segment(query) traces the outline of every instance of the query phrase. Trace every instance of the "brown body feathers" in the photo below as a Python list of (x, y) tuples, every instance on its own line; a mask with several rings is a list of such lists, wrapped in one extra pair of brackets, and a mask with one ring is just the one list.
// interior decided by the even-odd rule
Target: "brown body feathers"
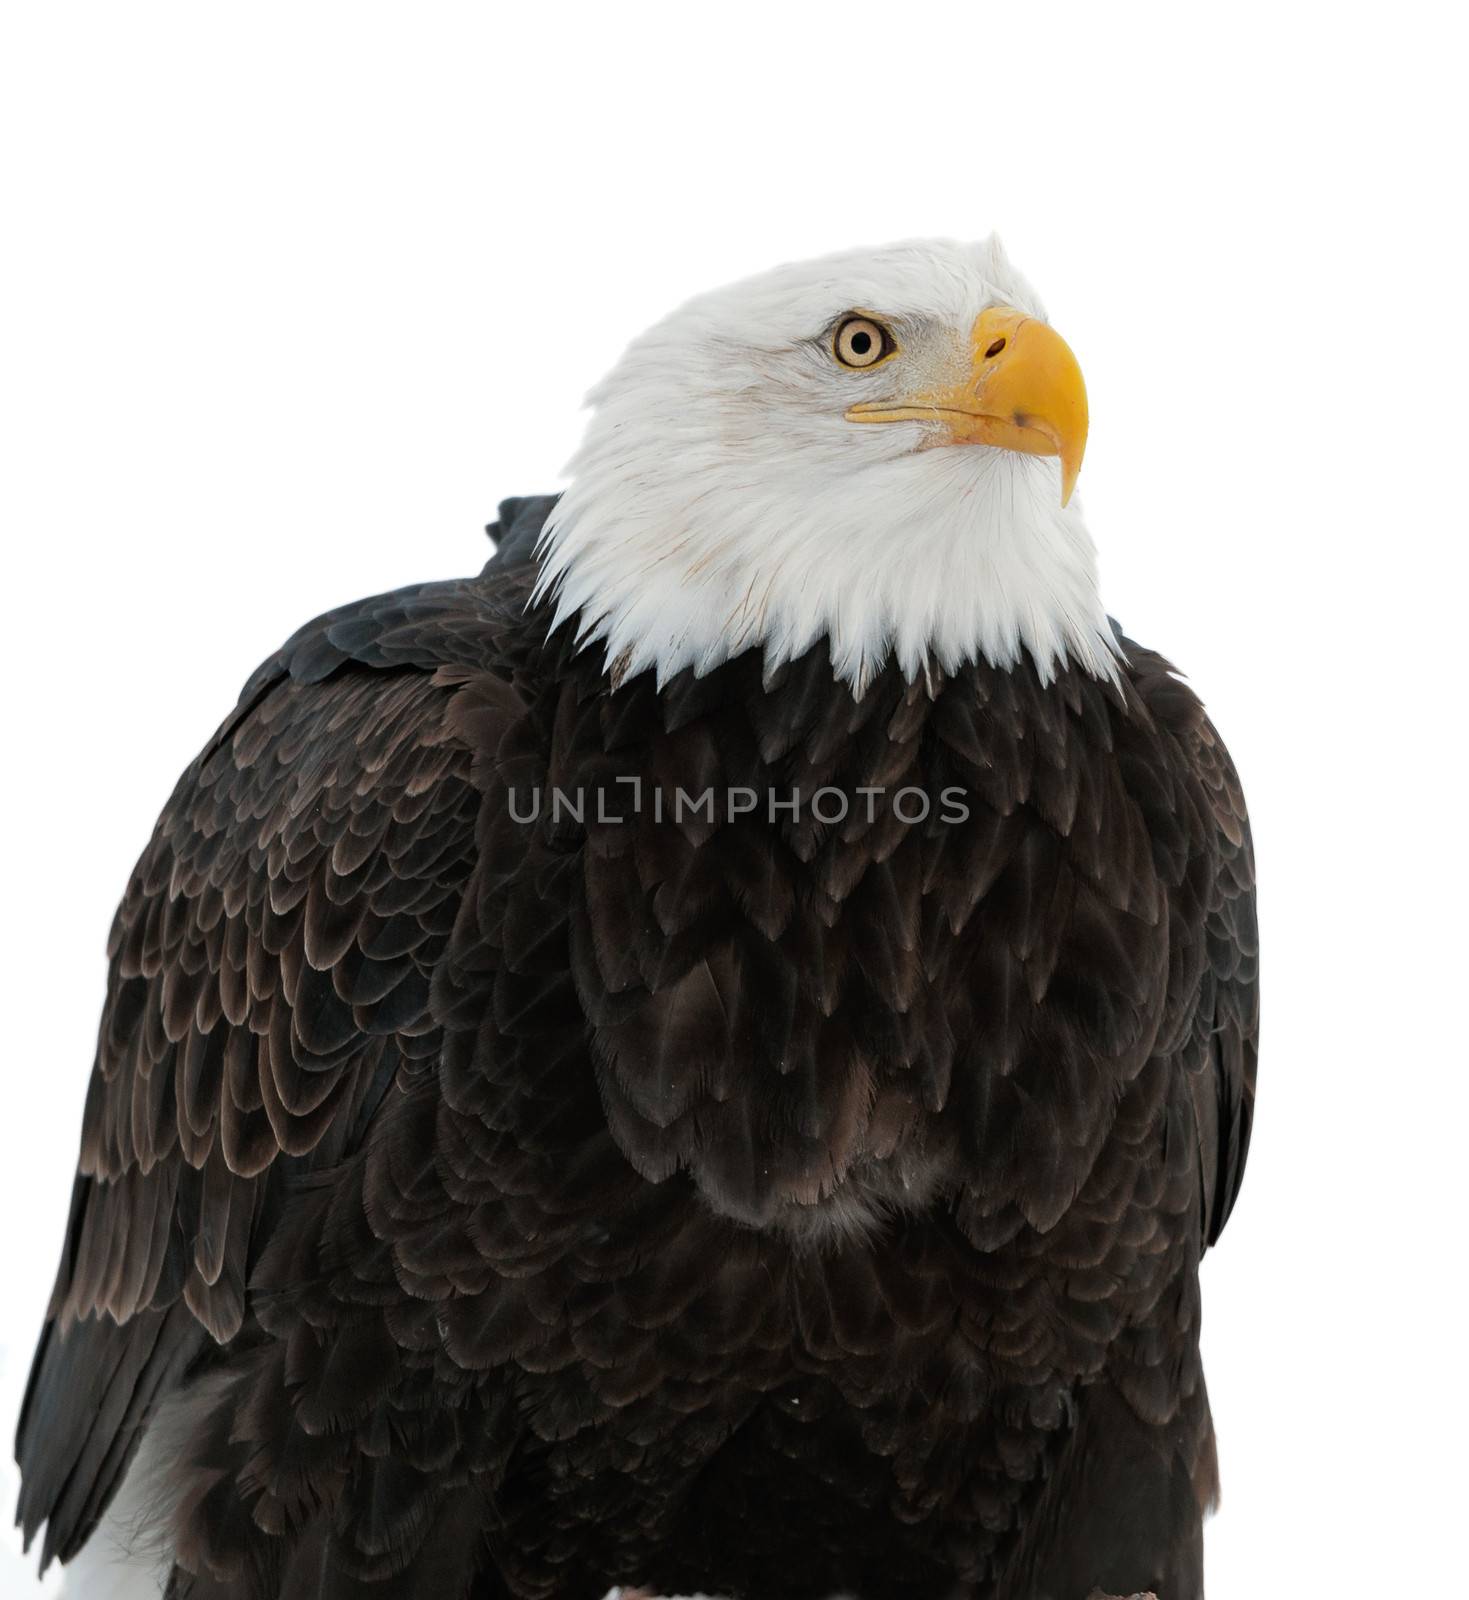
[[(162, 1400), (186, 1389), (200, 1398), (176, 1470), (174, 1593), (200, 1600), (597, 1596), (613, 1582), (783, 1600), (852, 1592), (890, 1600), (1200, 1592), (1202, 1506), (1213, 1491), (1212, 1434), (1198, 1353), (1198, 1267), (1238, 1191), (1251, 1120), (1256, 1022), (1253, 874), (1244, 808), (1232, 765), (1197, 702), (1159, 657), (1124, 641), (1122, 684), (977, 666), (914, 686), (889, 670), (856, 700), (817, 648), (766, 678), (757, 652), (658, 689), (646, 673), (616, 688), (526, 601), (543, 499), (506, 507), (506, 549), (480, 578), (399, 591), (313, 622), (264, 667), (170, 800), (120, 908), (65, 1253), (19, 1430), (23, 1523), (63, 1558), (86, 1541)], [(881, 792), (832, 825), (767, 804), (820, 790)], [(654, 816), (651, 796), (679, 791), (712, 804)], [(924, 819), (906, 821), (892, 802), (904, 788), (932, 797)]]

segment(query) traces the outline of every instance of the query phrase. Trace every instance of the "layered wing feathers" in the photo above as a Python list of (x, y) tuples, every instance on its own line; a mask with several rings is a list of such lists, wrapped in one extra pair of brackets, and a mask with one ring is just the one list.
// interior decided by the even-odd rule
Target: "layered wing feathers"
[(430, 979), (450, 933), (472, 862), (478, 802), (470, 752), (451, 728), (450, 704), (465, 680), (500, 665), (503, 634), (525, 599), (513, 576), (503, 598), (492, 583), (433, 584), (341, 608), (303, 629), (252, 677), (235, 712), (178, 784), (131, 879), (112, 928), (108, 990), (88, 1097), (66, 1245), (19, 1425), (17, 1452), (25, 1476), (19, 1516), (29, 1538), (49, 1518), (43, 1559), (74, 1554), (95, 1524), (156, 1402), (211, 1345), (231, 1341), (249, 1318), (249, 1274), (292, 1183), (351, 1151), (393, 1080), (433, 1063), (443, 1034), (430, 1005)]

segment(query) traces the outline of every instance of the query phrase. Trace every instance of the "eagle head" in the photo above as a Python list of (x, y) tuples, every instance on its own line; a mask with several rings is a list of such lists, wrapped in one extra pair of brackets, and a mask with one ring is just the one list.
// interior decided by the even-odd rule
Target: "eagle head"
[(1073, 491), (1087, 437), (1087, 396), (1076, 357), (1048, 323), (1038, 298), (993, 237), (979, 244), (920, 240), (788, 265), (693, 299), (636, 340), (589, 398), (593, 416), (543, 540), (539, 595), (554, 594), (557, 624), (573, 619), (581, 643), (600, 645), (617, 679), (651, 668), (661, 682), (685, 668), (703, 674), (734, 654), (759, 646), (771, 668), (825, 640), (835, 674), (858, 691), (891, 660), (909, 677), (979, 659), (1007, 668), (1027, 657), (1044, 681), (1067, 662), (1097, 676), (1115, 672), (1112, 635), (1097, 590), (1095, 554)]

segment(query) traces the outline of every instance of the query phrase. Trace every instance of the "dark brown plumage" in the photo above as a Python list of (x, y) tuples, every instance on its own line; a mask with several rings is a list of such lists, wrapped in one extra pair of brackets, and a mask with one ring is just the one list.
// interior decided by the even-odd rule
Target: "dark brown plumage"
[[(915, 686), (885, 672), (859, 700), (834, 680), (820, 645), (764, 681), (758, 651), (658, 690), (647, 673), (616, 689), (526, 602), (541, 500), (506, 505), (507, 553), (478, 579), (425, 586), (346, 607), (308, 626), (265, 666), (172, 797), (120, 907), (66, 1249), (20, 1424), (21, 1521), (63, 1559), (86, 1540), (161, 1400), (184, 1385), (195, 1400), (176, 1466), (179, 1599), (600, 1595), (610, 1583), (800, 1600), (846, 1590), (889, 1600), (1201, 1592), (1201, 1509), (1215, 1491), (1212, 1434), (1198, 1354), (1200, 1256), (1224, 1225), (1241, 1181), (1253, 1102), (1256, 1006), (1252, 862), (1244, 806), (1228, 757), (1195, 698), (1160, 658), (1125, 641), (1125, 683), (977, 667)], [(767, 794), (886, 791), (835, 826), (763, 810)], [(963, 791), (968, 818), (902, 821), (891, 799), (902, 788)], [(712, 814), (651, 815), (653, 789), (718, 792)], [(587, 799), (584, 820), (548, 804), (554, 788)], [(755, 790), (762, 808), (730, 817), (728, 789)]]

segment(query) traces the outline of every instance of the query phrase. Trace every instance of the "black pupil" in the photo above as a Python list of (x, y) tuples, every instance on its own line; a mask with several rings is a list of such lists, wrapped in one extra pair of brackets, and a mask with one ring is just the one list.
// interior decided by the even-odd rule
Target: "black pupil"
[(850, 346), (853, 353), (857, 355), (866, 355), (872, 347), (872, 337), (867, 331), (858, 331), (853, 334), (850, 341)]

